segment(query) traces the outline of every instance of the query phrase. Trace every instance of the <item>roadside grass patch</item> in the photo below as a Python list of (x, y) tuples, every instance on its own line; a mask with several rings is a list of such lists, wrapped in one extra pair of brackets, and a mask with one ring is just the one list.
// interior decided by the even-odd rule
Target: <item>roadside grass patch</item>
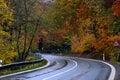
[(114, 62), (119, 65), (120, 65), (120, 62)]

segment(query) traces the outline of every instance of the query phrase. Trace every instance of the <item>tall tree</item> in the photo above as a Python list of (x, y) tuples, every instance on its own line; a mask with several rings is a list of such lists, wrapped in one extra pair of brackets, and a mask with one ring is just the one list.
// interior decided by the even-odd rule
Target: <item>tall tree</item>
[(42, 18), (41, 17), (42, 12), (42, 8), (41, 8), (39, 0), (10, 0), (11, 6), (11, 7), (14, 11), (14, 16), (15, 22), (13, 26), (14, 26), (13, 30), (14, 29), (13, 33), (14, 31), (14, 38), (13, 38), (16, 42), (17, 51), (18, 55), (18, 61), (24, 61), (28, 55), (28, 53), (31, 47), (32, 43), (34, 37), (38, 27), (40, 26), (40, 22)]

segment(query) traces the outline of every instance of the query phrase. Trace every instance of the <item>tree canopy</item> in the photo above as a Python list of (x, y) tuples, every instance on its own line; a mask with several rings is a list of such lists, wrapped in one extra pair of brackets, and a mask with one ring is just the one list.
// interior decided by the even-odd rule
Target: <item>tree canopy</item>
[[(42, 41), (42, 52), (47, 53), (68, 53), (85, 54), (87, 51), (87, 54), (91, 55), (91, 57), (99, 59), (102, 59), (102, 55), (105, 54), (106, 59), (115, 61), (115, 60), (119, 61), (120, 59), (120, 55), (119, 57), (117, 50), (120, 48), (113, 45), (116, 40), (119, 44), (120, 42), (120, 8), (119, 3), (120, 5), (120, 0), (67, 0), (53, 0), (49, 1), (39, 0), (0, 0), (0, 56), (1, 54), (0, 59), (4, 60), (8, 58), (8, 63), (14, 61), (23, 61), (27, 58), (29, 51), (36, 52), (38, 52), (38, 44), (40, 39), (44, 39)], [(8, 57), (5, 58), (6, 54)]]

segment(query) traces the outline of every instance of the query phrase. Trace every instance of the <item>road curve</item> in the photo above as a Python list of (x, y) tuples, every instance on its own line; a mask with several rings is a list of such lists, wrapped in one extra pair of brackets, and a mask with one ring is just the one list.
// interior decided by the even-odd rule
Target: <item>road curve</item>
[(14, 75), (5, 77), (1, 79), (0, 80), (114, 80), (115, 75), (115, 71), (113, 66), (101, 61), (92, 60), (88, 59), (77, 58), (69, 57), (65, 57), (49, 55), (43, 55), (44, 58), (48, 60), (49, 64), (48, 62), (49, 65), (42, 69), (40, 69), (33, 71), (25, 73), (19, 74)]

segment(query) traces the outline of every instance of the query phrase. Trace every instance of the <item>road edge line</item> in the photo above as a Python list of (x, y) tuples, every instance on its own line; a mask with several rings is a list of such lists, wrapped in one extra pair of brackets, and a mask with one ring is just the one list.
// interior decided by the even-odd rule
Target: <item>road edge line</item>
[[(81, 59), (94, 61), (99, 62), (100, 62), (107, 65), (111, 68), (111, 72), (109, 76), (108, 80), (114, 80), (115, 78), (116, 72), (116, 68), (114, 66), (107, 62), (100, 60), (90, 59), (84, 58), (74, 57), (70, 57), (73, 58), (77, 58)], [(66, 57), (68, 56), (64, 56), (62, 57)]]
[[(109, 76), (108, 80), (114, 80), (115, 79), (116, 71), (115, 67), (109, 63), (106, 62), (101, 60), (97, 60), (84, 58), (79, 58), (82, 59), (89, 60), (93, 61), (100, 62), (107, 65), (111, 68), (111, 72)], [(79, 57), (74, 57), (77, 58)]]
[(107, 65), (111, 68), (111, 72), (109, 76), (108, 80), (114, 80), (115, 79), (116, 71), (115, 67), (112, 65), (106, 62), (102, 61), (99, 61)]

